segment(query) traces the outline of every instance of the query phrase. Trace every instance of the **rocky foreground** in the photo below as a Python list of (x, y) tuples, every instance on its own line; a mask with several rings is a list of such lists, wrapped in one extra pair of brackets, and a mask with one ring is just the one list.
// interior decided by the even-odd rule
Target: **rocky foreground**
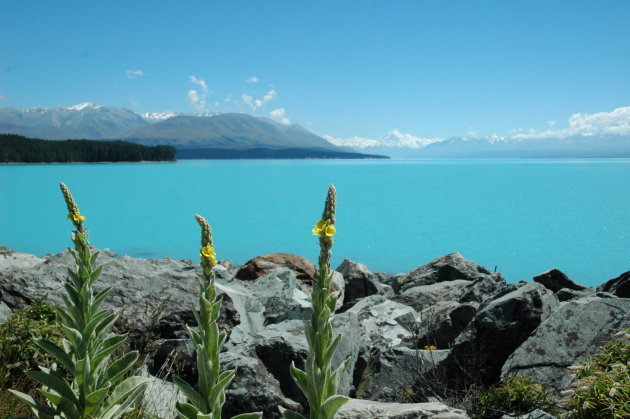
[[(443, 256), (406, 274), (373, 273), (364, 265), (346, 259), (336, 270), (333, 283), (341, 293), (334, 321), (335, 332), (345, 336), (336, 353), (336, 364), (350, 356), (352, 368), (342, 377), (338, 391), (353, 398), (339, 410), (337, 418), (467, 418), (465, 411), (448, 407), (436, 399), (435, 384), (461, 389), (473, 385), (489, 386), (507, 375), (526, 375), (552, 389), (557, 397), (572, 384), (568, 366), (586, 360), (623, 328), (630, 328), (630, 270), (594, 289), (576, 284), (555, 268), (534, 278), (534, 282), (507, 284), (501, 273), (493, 273), (455, 253)], [(289, 376), (289, 366), (292, 361), (301, 368), (308, 354), (303, 322), (310, 318), (311, 310), (308, 295), (315, 267), (310, 261), (293, 254), (273, 254), (258, 257), (239, 267), (223, 260), (216, 268), (218, 291), (223, 298), (221, 323), (230, 335), (221, 361), (226, 368), (237, 368), (236, 377), (226, 392), (225, 416), (261, 410), (267, 418), (279, 417), (277, 405), (300, 411), (307, 401)], [(195, 325), (191, 309), (197, 303), (199, 266), (188, 260), (157, 259), (153, 260), (138, 259), (102, 251), (97, 262), (105, 266), (94, 291), (113, 287), (104, 307), (119, 313), (118, 329), (129, 333), (132, 345), (147, 354), (146, 373), (155, 376), (144, 400), (146, 409), (164, 418), (172, 416), (177, 393), (170, 382), (159, 379), (172, 370), (188, 380), (196, 380), (192, 348), (185, 325)], [(38, 299), (62, 303), (63, 283), (74, 261), (68, 251), (40, 258), (7, 250), (0, 252), (0, 322), (12, 311)], [(423, 403), (408, 403), (422, 398)]]

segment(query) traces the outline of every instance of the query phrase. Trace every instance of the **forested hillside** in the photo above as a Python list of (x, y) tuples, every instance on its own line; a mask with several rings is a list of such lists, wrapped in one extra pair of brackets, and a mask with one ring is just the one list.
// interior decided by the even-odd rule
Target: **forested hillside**
[(96, 162), (171, 161), (176, 160), (176, 151), (174, 147), (168, 146), (157, 146), (151, 147), (120, 141), (70, 140), (57, 141), (33, 139), (17, 135), (7, 134), (0, 134), (0, 162), (11, 163)]

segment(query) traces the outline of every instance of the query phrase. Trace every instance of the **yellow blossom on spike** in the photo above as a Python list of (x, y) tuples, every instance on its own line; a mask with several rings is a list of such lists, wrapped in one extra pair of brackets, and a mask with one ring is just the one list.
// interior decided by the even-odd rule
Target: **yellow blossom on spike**
[(77, 212), (78, 213), (71, 213), (66, 217), (76, 222), (81, 222), (86, 220), (86, 217), (81, 215)]
[(336, 229), (335, 226), (331, 225), (328, 225), (324, 230), (324, 234), (329, 237), (331, 237), (336, 233)]
[(208, 245), (201, 248), (200, 255), (201, 257), (206, 259), (214, 265), (217, 263), (216, 254), (213, 248), (213, 247)]

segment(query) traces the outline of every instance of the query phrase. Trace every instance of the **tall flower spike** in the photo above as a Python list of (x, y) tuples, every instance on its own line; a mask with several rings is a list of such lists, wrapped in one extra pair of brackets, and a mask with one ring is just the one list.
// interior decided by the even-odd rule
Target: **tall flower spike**
[(208, 222), (200, 215), (194, 215), (201, 228), (201, 248), (200, 252), (201, 264), (205, 275), (208, 279), (212, 274), (212, 269), (217, 263), (216, 254), (213, 245), (211, 228)]
[(84, 232), (83, 222), (87, 217), (82, 216), (71, 193), (67, 187), (63, 182), (60, 182), (60, 187), (66, 203), (68, 211), (68, 217), (72, 222), (76, 229), (80, 232)]
[(330, 224), (335, 224), (336, 200), (336, 190), (334, 185), (330, 185), (328, 191), (322, 216), (322, 221), (329, 221)]

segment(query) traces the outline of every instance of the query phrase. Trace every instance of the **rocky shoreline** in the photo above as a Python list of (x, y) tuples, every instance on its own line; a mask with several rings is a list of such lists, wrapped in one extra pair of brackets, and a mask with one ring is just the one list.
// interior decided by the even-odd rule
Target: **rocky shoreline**
[[(466, 413), (442, 403), (422, 385), (437, 370), (443, 371), (443, 385), (459, 387), (475, 383), (487, 387), (510, 375), (525, 375), (550, 388), (557, 398), (572, 385), (569, 366), (587, 359), (622, 329), (630, 327), (630, 271), (590, 289), (574, 282), (556, 268), (536, 276), (532, 281), (509, 285), (500, 273), (494, 273), (454, 253), (436, 259), (405, 274), (372, 273), (364, 264), (345, 259), (336, 270), (333, 283), (341, 293), (334, 322), (335, 333), (344, 334), (333, 364), (350, 357), (352, 368), (342, 377), (338, 391), (353, 398), (338, 412), (338, 418), (464, 418)], [(267, 418), (278, 417), (278, 404), (297, 411), (307, 402), (290, 377), (289, 366), (292, 361), (301, 367), (308, 353), (303, 331), (304, 321), (310, 318), (311, 308), (308, 296), (315, 265), (301, 256), (280, 253), (257, 257), (239, 267), (223, 260), (216, 267), (218, 293), (223, 297), (221, 324), (230, 334), (222, 362), (226, 368), (237, 368), (236, 377), (226, 392), (225, 415), (261, 410)], [(96, 262), (105, 266), (95, 289), (113, 288), (103, 307), (121, 314), (117, 329), (129, 333), (131, 344), (146, 354), (146, 373), (163, 378), (165, 364), (176, 365), (179, 374), (190, 381), (196, 378), (192, 349), (185, 325), (195, 325), (191, 307), (197, 302), (199, 265), (186, 260), (130, 258), (102, 250)], [(16, 309), (29, 305), (35, 299), (62, 304), (63, 284), (74, 261), (67, 251), (42, 257), (6, 250), (0, 251), (0, 322)], [(176, 396), (171, 382), (155, 378), (151, 387), (162, 394), (158, 401), (145, 400), (146, 408), (161, 417), (171, 417)]]

